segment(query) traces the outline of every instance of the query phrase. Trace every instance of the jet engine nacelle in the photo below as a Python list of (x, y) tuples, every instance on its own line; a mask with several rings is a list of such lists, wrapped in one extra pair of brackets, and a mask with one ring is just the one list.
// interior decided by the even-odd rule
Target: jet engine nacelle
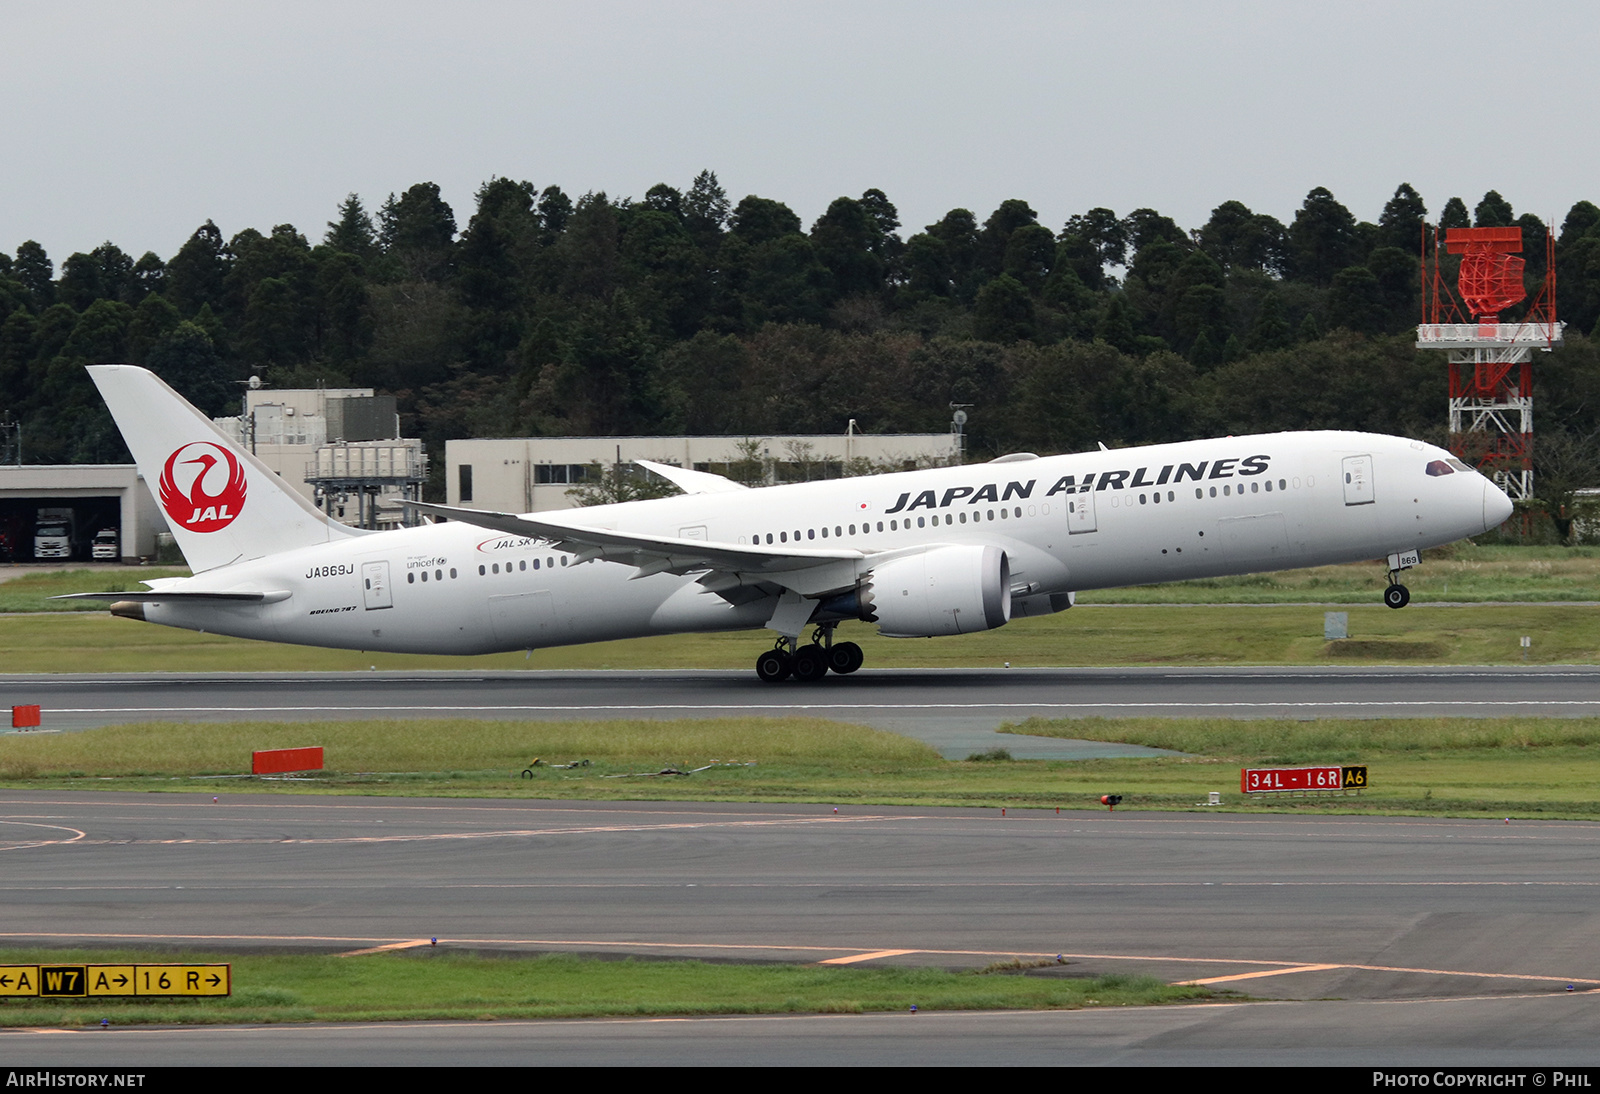
[(891, 637), (921, 637), (961, 634), (997, 628), (1009, 621), (1011, 613), (1010, 571), (1006, 552), (994, 546), (947, 546), (884, 562), (871, 572), (861, 591), (861, 618), (878, 624), (880, 634)]

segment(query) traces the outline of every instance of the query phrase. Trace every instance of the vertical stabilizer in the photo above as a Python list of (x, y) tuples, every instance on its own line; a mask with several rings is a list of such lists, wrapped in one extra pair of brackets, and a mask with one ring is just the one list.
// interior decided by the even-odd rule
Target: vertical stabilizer
[(362, 534), (323, 515), (256, 457), (238, 447), (205, 416), (153, 373), (131, 365), (95, 365), (87, 367), (150, 489), (154, 492), (184, 557), (195, 572)]

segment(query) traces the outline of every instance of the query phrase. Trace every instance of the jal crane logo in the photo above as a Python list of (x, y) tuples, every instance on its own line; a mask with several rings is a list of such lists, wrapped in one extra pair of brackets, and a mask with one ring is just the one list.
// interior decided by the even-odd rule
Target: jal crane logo
[(245, 502), (247, 485), (244, 468), (234, 454), (222, 446), (211, 442), (192, 442), (174, 451), (166, 461), (159, 484), (160, 500), (168, 516), (188, 531), (207, 533), (222, 530), (239, 515)]

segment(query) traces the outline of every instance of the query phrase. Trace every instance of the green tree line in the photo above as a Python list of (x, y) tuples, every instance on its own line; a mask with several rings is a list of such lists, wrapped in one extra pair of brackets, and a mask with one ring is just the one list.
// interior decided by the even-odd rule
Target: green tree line
[[(1473, 208), (1453, 197), (1433, 216), (1412, 186), (1401, 184), (1373, 223), (1360, 220), (1323, 187), (1311, 190), (1289, 224), (1229, 200), (1192, 230), (1151, 209), (1089, 209), (1053, 229), (1022, 199), (1005, 200), (985, 218), (958, 208), (917, 232), (907, 232), (881, 190), (835, 199), (809, 229), (783, 201), (751, 195), (733, 203), (709, 170), (682, 190), (661, 183), (636, 201), (495, 177), (482, 185), (464, 225), (433, 183), (418, 183), (371, 212), (352, 193), (315, 242), (291, 224), (225, 236), (209, 219), (166, 261), (151, 252), (136, 259), (110, 242), (55, 264), (34, 240), (0, 257), (0, 415), (21, 421), (28, 462), (123, 461), (127, 453), (81, 366), (123, 361), (149, 366), (209, 414), (237, 413), (240, 382), (255, 374), (274, 387), (358, 384), (397, 394), (407, 434), (422, 436), (436, 456), (448, 438), (498, 435), (842, 432), (851, 417), (867, 432), (944, 431), (952, 402), (972, 403), (968, 449), (976, 459), (1018, 449), (1047, 453), (1239, 432), (1315, 428), (1365, 429), (1443, 440), (1447, 376), (1440, 355), (1415, 351), (1421, 237), (1435, 226), (1522, 226), (1530, 297), (1545, 283), (1544, 223), (1490, 191)], [(1539, 429), (1581, 478), (1592, 458), (1600, 376), (1600, 207), (1580, 200), (1557, 229), (1559, 312), (1569, 325), (1568, 346), (1535, 362)]]

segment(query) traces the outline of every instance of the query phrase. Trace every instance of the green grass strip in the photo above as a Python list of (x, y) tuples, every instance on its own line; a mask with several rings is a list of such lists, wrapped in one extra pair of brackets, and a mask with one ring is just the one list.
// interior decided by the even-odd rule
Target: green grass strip
[[(998, 629), (968, 635), (919, 640), (882, 638), (867, 624), (846, 624), (838, 634), (863, 646), (868, 668), (944, 668), (1178, 666), (1365, 664), (1591, 664), (1600, 662), (1593, 606), (1551, 604), (1497, 604), (1445, 607), (1414, 603), (1400, 612), (1380, 606), (1375, 593), (1370, 603), (1347, 607), (1350, 641), (1324, 642), (1324, 608), (1318, 605), (1082, 606), (1052, 616), (1017, 619)], [(284, 671), (610, 669), (731, 669), (752, 672), (756, 655), (770, 645), (770, 632), (735, 632), (652, 637), (475, 657), (425, 656), (322, 649), (222, 637), (89, 613), (53, 613), (44, 615), (0, 616), (0, 664), (6, 672), (217, 672)], [(1519, 643), (1524, 634), (1533, 640), (1527, 651)]]
[[(1218, 791), (1227, 810), (1600, 819), (1600, 718), (1253, 720), (1132, 718), (1035, 720), (1007, 726), (1012, 732), (1149, 745), (1187, 754), (1170, 757), (1068, 761), (1014, 760), (1004, 754), (1019, 738), (1002, 734), (973, 760), (946, 761), (927, 745), (892, 733), (813, 718), (597, 722), (433, 721), (357, 721), (318, 723), (137, 724), (70, 734), (0, 734), (0, 785), (19, 788), (163, 790), (225, 795), (263, 792), (552, 800), (715, 801), (881, 805), (1097, 809), (1100, 794), (1124, 794), (1124, 809), (1194, 809)], [(1361, 796), (1245, 799), (1237, 792), (1241, 766), (1365, 763), (1372, 783)], [(253, 749), (323, 745), (327, 770), (299, 782), (244, 779)], [(685, 771), (719, 764), (686, 776), (656, 774), (667, 768)]]
[(234, 995), (223, 1000), (87, 1000), (37, 1002), (12, 998), (0, 1006), (0, 1026), (95, 1026), (105, 1019), (113, 1025), (252, 1023), (331, 1021), (477, 1020), (608, 1016), (839, 1013), (927, 1010), (1063, 1009), (1172, 1003), (1215, 998), (1214, 989), (1170, 986), (1149, 977), (1114, 975), (1092, 978), (1074, 976), (1072, 966), (1007, 960), (985, 970), (959, 971), (931, 968), (739, 964), (673, 960), (605, 959), (562, 954), (490, 956), (430, 949), (353, 957), (326, 955), (232, 955), (40, 950), (0, 950), (0, 963), (51, 963), (232, 962)]
[(106, 603), (90, 601), (56, 601), (49, 598), (73, 593), (123, 591), (144, 589), (142, 582), (165, 578), (190, 576), (188, 568), (152, 567), (48, 570), (27, 573), (0, 583), (0, 612), (56, 612), (105, 611)]

